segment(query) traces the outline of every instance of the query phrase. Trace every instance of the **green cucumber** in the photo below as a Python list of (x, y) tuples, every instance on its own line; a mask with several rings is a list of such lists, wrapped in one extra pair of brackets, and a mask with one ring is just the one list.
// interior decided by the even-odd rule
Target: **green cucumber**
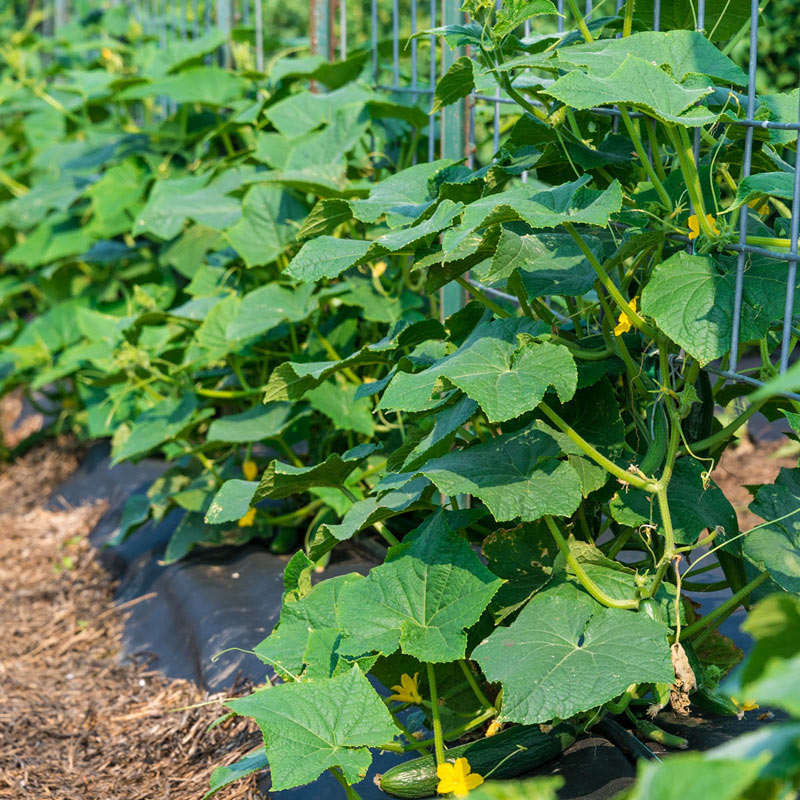
[(300, 534), (296, 528), (288, 527), (280, 527), (275, 534), (269, 546), (270, 553), (279, 554), (286, 554), (295, 548), (298, 542)]
[(639, 466), (641, 471), (646, 475), (653, 475), (660, 467), (663, 462), (666, 451), (668, 435), (666, 418), (664, 410), (655, 404), (651, 408), (651, 413), (653, 416), (653, 438)]
[(708, 373), (704, 370), (700, 370), (695, 386), (699, 401), (694, 403), (682, 424), (682, 428), (687, 441), (691, 445), (696, 442), (701, 441), (711, 435), (713, 425), (715, 404), (712, 385)]
[(692, 704), (703, 710), (719, 716), (741, 716), (741, 712), (731, 698), (717, 689), (713, 690), (706, 688), (702, 688), (692, 694), (690, 698)]
[(688, 742), (685, 738), (669, 733), (648, 720), (640, 719), (636, 719), (635, 724), (637, 731), (648, 740), (656, 742), (673, 749), (679, 749), (684, 750), (688, 748)]
[[(524, 726), (518, 725), (492, 736), (445, 750), (445, 756), (449, 762), (463, 756), (468, 759), (471, 771), (485, 777), (491, 772), (491, 778), (512, 778), (536, 767), (563, 752), (576, 738), (575, 728), (567, 723), (561, 723), (547, 733), (543, 733), (538, 725)], [(401, 798), (423, 798), (435, 795), (438, 782), (434, 755), (427, 755), (397, 765), (379, 777), (379, 787), (390, 795)]]

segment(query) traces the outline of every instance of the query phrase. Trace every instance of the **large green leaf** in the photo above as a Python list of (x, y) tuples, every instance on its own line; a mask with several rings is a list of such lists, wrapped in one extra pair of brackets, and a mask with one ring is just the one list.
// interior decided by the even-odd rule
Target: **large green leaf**
[(497, 521), (510, 521), (518, 518), (523, 521), (534, 521), (546, 514), (569, 516), (575, 511), (581, 500), (580, 481), (575, 471), (568, 463), (559, 461), (560, 447), (553, 437), (534, 427), (503, 435), (470, 448), (452, 452), (428, 462), (418, 470), (432, 481), (446, 495), (471, 494), (481, 499)]
[(290, 403), (272, 403), (265, 405), (255, 406), (240, 413), (227, 415), (211, 421), (206, 437), (209, 442), (244, 443), (259, 442), (279, 435), (299, 415)]
[(374, 446), (362, 446), (346, 452), (341, 456), (337, 453), (330, 454), (322, 463), (305, 467), (296, 466), (273, 460), (263, 474), (256, 490), (253, 502), (255, 503), (267, 497), (277, 499), (306, 491), (313, 487), (325, 487), (338, 488), (342, 486), (346, 477), (355, 469), (362, 460), (374, 450)]
[(240, 519), (248, 512), (251, 506), (258, 482), (238, 479), (232, 479), (224, 482), (214, 497), (205, 515), (205, 521), (210, 524), (219, 524)]
[(488, 560), (488, 567), (496, 575), (506, 580), (492, 600), (491, 608), (498, 621), (515, 611), (551, 580), (554, 564), (558, 551), (551, 534), (543, 522), (532, 524), (524, 524), (511, 529), (498, 528), (483, 541), (483, 554)]
[(120, 446), (114, 446), (113, 464), (142, 455), (164, 443), (183, 430), (193, 417), (197, 408), (197, 398), (192, 394), (185, 394), (179, 399), (168, 398), (138, 416), (131, 425), (130, 433)]
[(302, 281), (312, 283), (325, 278), (336, 278), (341, 272), (358, 263), (364, 258), (371, 245), (369, 241), (354, 239), (341, 239), (330, 236), (320, 236), (306, 242), (303, 247), (293, 259), (287, 271), (289, 275)]
[(474, 60), (468, 56), (463, 56), (454, 62), (436, 84), (432, 113), (465, 97), (474, 89)]
[(759, 763), (755, 761), (740, 761), (733, 759), (710, 759), (704, 754), (693, 753), (677, 755), (664, 761), (641, 761), (637, 781), (628, 800), (735, 800), (747, 796), (747, 789), (755, 781), (759, 771)]
[[(684, 458), (677, 461), (667, 489), (667, 496), (676, 542), (682, 545), (693, 544), (702, 532), (720, 526), (724, 527), (726, 537), (734, 537), (739, 533), (736, 512), (719, 487), (709, 478), (706, 486), (704, 482), (705, 467), (702, 463), (690, 458)], [(611, 514), (618, 523), (635, 527), (654, 524), (663, 532), (663, 525), (660, 512), (654, 495), (631, 486), (628, 491), (620, 490), (610, 502)]]
[(603, 192), (587, 189), (586, 185), (591, 179), (588, 174), (572, 182), (545, 189), (518, 184), (505, 191), (485, 196), (467, 205), (463, 212), (460, 225), (443, 236), (443, 250), (450, 252), (461, 246), (471, 233), (491, 225), (521, 220), (534, 228), (554, 228), (566, 222), (599, 226), (606, 226), (611, 215), (620, 211), (622, 204), (622, 192), (620, 184), (615, 180)]
[[(735, 280), (735, 260), (720, 257), (694, 256), (681, 251), (657, 265), (642, 295), (642, 312), (654, 319), (661, 330), (703, 364), (724, 356), (730, 348)], [(772, 321), (782, 318), (786, 283), (786, 270), (776, 270), (774, 262), (755, 257), (745, 273), (740, 338), (742, 342), (762, 338)], [(796, 304), (800, 297), (796, 287)]]
[(167, 97), (177, 104), (185, 104), (200, 103), (213, 106), (223, 106), (229, 104), (240, 97), (245, 84), (243, 79), (229, 71), (211, 66), (200, 66), (185, 70), (175, 75), (171, 75), (151, 82), (138, 83), (121, 91), (117, 96), (122, 100), (129, 100), (153, 97)]
[(278, 672), (290, 678), (309, 677), (309, 672), (331, 677), (339, 671), (349, 671), (352, 663), (338, 657), (338, 641), (324, 659), (315, 659), (308, 651), (309, 642), (312, 634), (323, 635), (332, 634), (338, 637), (338, 617), (342, 593), (346, 586), (362, 580), (361, 576), (352, 573), (323, 580), (315, 585), (305, 597), (291, 602), (284, 599), (278, 623), (272, 633), (255, 647), (256, 655)]
[(633, 683), (673, 683), (674, 676), (666, 629), (642, 613), (604, 608), (583, 592), (567, 584), (540, 592), (533, 598), (509, 627), (496, 629), (472, 654), (489, 680), (503, 685), (503, 702), (500, 719), (530, 724), (548, 721), (556, 717), (564, 719), (613, 699)]
[(271, 772), (273, 790), (278, 791), (310, 783), (330, 767), (339, 766), (349, 784), (353, 784), (364, 778), (371, 762), (369, 748), (392, 740), (397, 730), (385, 705), (358, 667), (353, 667), (349, 672), (337, 677), (306, 683), (288, 683), (274, 686), (226, 704), (237, 713), (253, 717), (262, 731)]
[(429, 182), (431, 178), (454, 162), (446, 159), (442, 159), (412, 166), (377, 183), (371, 191), (369, 197), (365, 199), (352, 200), (349, 204), (355, 217), (365, 222), (375, 223), (385, 214), (387, 223), (391, 229), (409, 223), (416, 219), (430, 206), (433, 201), (429, 193)]
[(307, 318), (317, 305), (317, 301), (312, 296), (313, 284), (288, 289), (276, 283), (268, 283), (246, 294), (242, 299), (235, 316), (226, 329), (225, 333), (227, 340), (234, 341), (262, 335), (284, 322), (299, 322)]
[(180, 233), (187, 218), (211, 228), (224, 229), (237, 222), (241, 214), (240, 202), (227, 196), (224, 187), (205, 186), (207, 178), (200, 176), (188, 176), (168, 179), (156, 182), (148, 197), (147, 203), (135, 222), (134, 234), (150, 233), (161, 239), (172, 239)]
[[(503, 229), (489, 267), (473, 270), (474, 277), (484, 283), (506, 280), (517, 270), (523, 285), (529, 296), (534, 297), (554, 295), (581, 296), (592, 288), (597, 275), (571, 235), (560, 233), (543, 233), (519, 235), (507, 229)], [(584, 241), (598, 260), (603, 260), (603, 250), (601, 241), (593, 236), (584, 235)]]
[(557, 8), (548, 0), (507, 0), (497, 11), (497, 18), (493, 28), (493, 35), (503, 37), (512, 32), (526, 21), (534, 17), (547, 14), (558, 14)]
[(328, 524), (320, 526), (336, 540), (341, 541), (349, 538), (361, 530), (407, 509), (419, 500), (430, 484), (428, 480), (423, 477), (418, 477), (411, 481), (401, 488), (383, 494), (380, 498), (370, 497), (353, 504), (339, 524)]
[(566, 105), (581, 110), (609, 104), (626, 104), (642, 110), (667, 123), (676, 123), (689, 126), (697, 126), (714, 122), (718, 115), (707, 110), (693, 107), (699, 100), (710, 92), (710, 88), (692, 88), (678, 84), (664, 71), (649, 61), (628, 54), (620, 65), (609, 75), (600, 75), (574, 70), (560, 78), (543, 91)]
[[(751, 4), (748, 0), (705, 0), (705, 30), (712, 41), (722, 41), (739, 32), (750, 20)], [(698, 21), (696, 0), (670, 0), (670, 3), (660, 4), (660, 30), (683, 29), (693, 30), (697, 27)], [(643, 27), (649, 29), (653, 23), (656, 0), (637, 0), (634, 12), (634, 18)]]
[(313, 389), (306, 392), (305, 397), (312, 407), (330, 419), (336, 429), (353, 431), (371, 437), (375, 429), (372, 415), (372, 402), (367, 398), (355, 399), (356, 386), (354, 384), (338, 385), (333, 381), (328, 381)]
[(766, 569), (774, 581), (788, 592), (800, 593), (800, 469), (782, 468), (774, 483), (761, 486), (749, 508), (754, 513), (766, 521), (767, 525), (751, 531), (745, 538), (743, 548), (745, 556), (761, 569)]
[(242, 257), (248, 267), (263, 265), (273, 262), (295, 238), (296, 228), (292, 223), (300, 220), (304, 217), (305, 209), (293, 197), (279, 187), (268, 185), (257, 185), (250, 188), (244, 198), (242, 206), (242, 217), (235, 225), (226, 231), (226, 235), (232, 246)]
[(793, 200), (794, 173), (784, 172), (768, 172), (755, 174), (743, 179), (739, 184), (734, 202), (730, 208), (733, 209), (741, 207), (760, 197), (769, 196), (779, 197), (788, 200)]
[(666, 67), (673, 78), (681, 84), (689, 75), (704, 75), (722, 82), (738, 85), (746, 85), (747, 75), (715, 47), (699, 31), (677, 30), (666, 32), (645, 31), (622, 38), (597, 39), (593, 41), (559, 49), (557, 59), (559, 64), (568, 64), (586, 67), (591, 75), (608, 76), (622, 64), (628, 55), (636, 56), (662, 68)]
[(438, 361), (426, 370), (416, 373), (398, 373), (389, 385), (380, 402), (380, 408), (396, 410), (419, 411), (427, 406), (433, 393), (442, 388), (441, 379), (445, 378), (479, 404), (491, 421), (506, 421), (534, 409), (541, 401), (547, 388), (552, 385), (562, 400), (571, 399), (577, 384), (577, 371), (572, 357), (564, 347), (534, 341), (529, 334), (541, 330), (526, 320), (509, 319), (481, 323), (456, 352)]
[(348, 585), (342, 595), (338, 622), (346, 634), (339, 651), (355, 656), (374, 651), (389, 655), (398, 649), (425, 662), (446, 662), (465, 657), (466, 630), (476, 622), (501, 583), (481, 562), (468, 543), (453, 531), (440, 511), (410, 543), (395, 548), (384, 565), (373, 568), (366, 579)]

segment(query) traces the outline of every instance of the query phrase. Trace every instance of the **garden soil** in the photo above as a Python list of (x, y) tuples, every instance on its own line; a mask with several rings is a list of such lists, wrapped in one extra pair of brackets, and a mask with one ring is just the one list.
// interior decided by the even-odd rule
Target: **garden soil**
[[(221, 714), (219, 702), (187, 710), (177, 710), (209, 699), (207, 694), (186, 680), (169, 681), (142, 661), (120, 661), (124, 608), (114, 605), (115, 583), (99, 563), (87, 537), (107, 508), (102, 500), (56, 510), (43, 507), (42, 501), (77, 468), (80, 452), (69, 440), (34, 448), (12, 466), (0, 467), (0, 693), (0, 798), (79, 800), (199, 800), (207, 789), (209, 775), (216, 765), (230, 763), (260, 744), (260, 736), (247, 719), (231, 721), (207, 733), (207, 726)], [(252, 779), (229, 789), (225, 798), (262, 798)]]

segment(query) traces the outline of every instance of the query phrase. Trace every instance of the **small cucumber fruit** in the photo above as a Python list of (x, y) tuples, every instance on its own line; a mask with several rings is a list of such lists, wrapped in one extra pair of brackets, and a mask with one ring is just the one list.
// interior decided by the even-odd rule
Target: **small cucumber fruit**
[(691, 703), (702, 710), (721, 716), (741, 716), (741, 712), (731, 698), (718, 690), (711, 690), (707, 688), (702, 688), (691, 695)]
[[(575, 741), (576, 733), (574, 727), (567, 723), (561, 723), (545, 734), (538, 725), (524, 726), (518, 725), (491, 736), (446, 750), (445, 755), (449, 761), (462, 757), (467, 757), (471, 771), (484, 776), (491, 772), (491, 778), (513, 778), (555, 757)], [(438, 782), (434, 755), (427, 755), (399, 764), (380, 776), (379, 785), (382, 790), (395, 797), (417, 799), (435, 795)]]

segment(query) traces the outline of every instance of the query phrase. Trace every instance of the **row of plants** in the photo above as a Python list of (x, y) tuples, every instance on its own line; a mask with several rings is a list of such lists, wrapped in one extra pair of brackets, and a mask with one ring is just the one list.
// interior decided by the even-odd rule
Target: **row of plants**
[[(800, 428), (796, 403), (717, 379), (705, 367), (728, 361), (735, 262), (728, 249), (740, 207), (747, 206), (750, 244), (786, 249), (796, 136), (792, 131), (756, 130), (753, 178), (741, 178), (743, 72), (702, 34), (680, 29), (649, 33), (646, 1), (559, 35), (516, 36), (523, 21), (556, 13), (548, 0), (510, 3), (493, 18), (493, 3), (467, 3), (472, 23), (436, 31), (450, 45), (470, 45), (478, 60), (460, 59), (436, 87), (438, 108), (493, 84), (516, 103), (517, 119), (491, 164), (476, 170), (448, 159), (424, 164), (427, 115), (359, 83), (366, 52), (336, 64), (274, 53), (267, 75), (256, 74), (242, 50), (234, 72), (204, 63), (225, 41), (214, 32), (161, 49), (120, 11), (76, 21), (54, 41), (37, 35), (35, 18), (3, 44), (0, 226), (1, 392), (22, 388), (58, 429), (110, 440), (115, 461), (160, 454), (171, 466), (146, 494), (128, 499), (119, 538), (177, 508), (183, 514), (165, 558), (180, 559), (195, 545), (269, 538), (274, 551), (290, 551), (280, 623), (255, 652), (279, 679), (229, 707), (259, 721), (266, 747), (212, 778), (212, 792), (268, 764), (275, 791), (312, 782), (329, 768), (353, 799), (377, 748), (421, 757), (381, 777), (381, 788), (403, 798), (450, 792), (552, 796), (555, 784), (494, 785), (483, 778), (513, 777), (558, 753), (595, 725), (622, 737), (617, 718), (643, 736), (683, 746), (649, 718), (666, 705), (683, 715), (692, 703), (734, 715), (758, 701), (799, 713), (792, 677), (800, 568), (796, 470), (784, 470), (774, 484), (755, 488), (752, 509), (765, 523), (740, 532), (735, 511), (710, 477), (711, 468), (756, 410)], [(783, 797), (798, 788), (797, 727), (772, 725), (731, 751), (646, 767), (632, 796)], [(786, 269), (778, 262), (747, 256), (742, 341), (763, 357), (754, 375), (769, 380), (784, 307)], [(368, 573), (310, 580), (335, 550), (353, 540), (385, 546), (385, 560)], [(744, 668), (724, 679), (743, 654), (716, 628), (737, 609), (759, 600), (747, 626), (759, 643)], [(737, 35), (750, 4), (708, 4), (717, 43)], [(797, 93), (760, 96), (759, 118), (795, 122)], [(443, 320), (437, 297), (453, 283), (472, 299)], [(702, 617), (692, 595), (724, 588), (730, 594)], [(620, 121), (590, 111), (598, 103), (614, 109)], [(699, 161), (690, 145), (694, 129), (702, 135)]]
[[(0, 235), (3, 263), (0, 279), (0, 393), (22, 388), (31, 403), (51, 421), (42, 435), (68, 431), (89, 439), (111, 437), (114, 463), (159, 453), (171, 466), (146, 493), (131, 496), (125, 506), (118, 542), (149, 519), (160, 520), (174, 508), (184, 512), (164, 558), (178, 560), (198, 543), (229, 544), (267, 537), (276, 553), (291, 550), (323, 520), (342, 513), (350, 501), (322, 488), (308, 501), (287, 500), (228, 523), (203, 518), (224, 479), (254, 475), (276, 451), (300, 467), (369, 441), (392, 424), (373, 419), (369, 400), (353, 398), (359, 381), (346, 374), (323, 382), (299, 402), (262, 404), (263, 387), (274, 368), (285, 361), (339, 359), (386, 335), (395, 342), (423, 304), (408, 273), (375, 267), (356, 272), (331, 287), (300, 285), (284, 272), (292, 255), (324, 222), (308, 214), (318, 199), (347, 198), (364, 206), (362, 218), (343, 225), (344, 235), (366, 237), (381, 210), (367, 199), (374, 181), (415, 159), (428, 118), (417, 108), (374, 93), (357, 78), (368, 58), (364, 51), (336, 64), (274, 52), (267, 76), (246, 69), (227, 71), (211, 64), (226, 38), (215, 30), (193, 40), (171, 42), (165, 52), (122, 8), (72, 21), (55, 40), (37, 34), (38, 14), (3, 44)], [(357, 475), (352, 477), (353, 492), (362, 497)]]
[[(548, 0), (505, 5), (465, 2), (472, 23), (437, 29), (449, 45), (472, 48), (437, 83), (435, 107), (451, 104), (492, 82), (517, 105), (517, 120), (491, 165), (472, 171), (460, 161), (417, 165), (377, 183), (369, 198), (380, 203), (386, 232), (358, 239), (341, 227), (363, 219), (363, 204), (341, 198), (322, 199), (311, 213), (321, 224), (284, 272), (309, 287), (332, 287), (360, 268), (409, 269), (429, 298), (427, 318), (406, 320), (406, 349), (384, 338), (339, 360), (287, 361), (268, 375), (265, 402), (297, 402), (336, 373), (360, 379), (354, 398), (370, 398), (376, 415), (394, 415), (396, 428), (378, 434), (369, 448), (339, 452), (303, 468), (274, 459), (256, 480), (227, 480), (211, 505), (215, 519), (236, 519), (262, 502), (334, 488), (353, 501), (352, 475), (372, 488), (335, 523), (325, 521), (287, 566), (281, 621), (254, 652), (277, 677), (250, 696), (228, 702), (231, 713), (252, 716), (263, 731), (265, 747), (215, 774), (210, 792), (268, 765), (274, 791), (309, 784), (329, 769), (353, 799), (377, 749), (419, 756), (376, 778), (384, 792), (403, 798), (435, 794), (552, 797), (557, 783), (495, 784), (483, 779), (514, 777), (551, 758), (592, 727), (624, 742), (629, 732), (682, 749), (688, 744), (652, 721), (662, 708), (686, 716), (693, 706), (733, 716), (764, 702), (797, 715), (795, 630), (800, 569), (799, 469), (783, 469), (774, 484), (752, 487), (751, 510), (765, 522), (740, 531), (735, 510), (711, 477), (712, 468), (756, 411), (800, 429), (797, 401), (719, 378), (707, 367), (729, 364), (739, 213), (745, 207), (748, 245), (788, 251), (795, 131), (756, 130), (753, 176), (742, 177), (745, 73), (703, 34), (683, 28), (650, 32), (641, 5), (586, 23), (571, 2), (577, 30), (522, 39), (515, 34), (525, 20), (557, 12)], [(645, 766), (629, 797), (689, 798), (794, 797), (800, 776), (797, 723), (771, 724), (718, 750)], [(771, 382), (785, 305), (787, 270), (780, 261), (746, 255), (740, 347), (761, 357), (751, 376)], [(368, 572), (310, 581), (315, 565), (332, 549), (371, 530), (385, 541), (386, 559)], [(718, 628), (736, 609), (754, 604), (746, 628), (758, 641), (749, 659)], [(750, 6), (734, 2), (709, 9), (720, 44), (739, 33)], [(758, 120), (796, 121), (795, 94), (759, 96)], [(437, 292), (455, 282), (470, 300), (443, 321), (435, 315)], [(695, 597), (722, 590), (726, 597), (701, 616)], [(394, 692), (381, 697), (370, 678)]]

